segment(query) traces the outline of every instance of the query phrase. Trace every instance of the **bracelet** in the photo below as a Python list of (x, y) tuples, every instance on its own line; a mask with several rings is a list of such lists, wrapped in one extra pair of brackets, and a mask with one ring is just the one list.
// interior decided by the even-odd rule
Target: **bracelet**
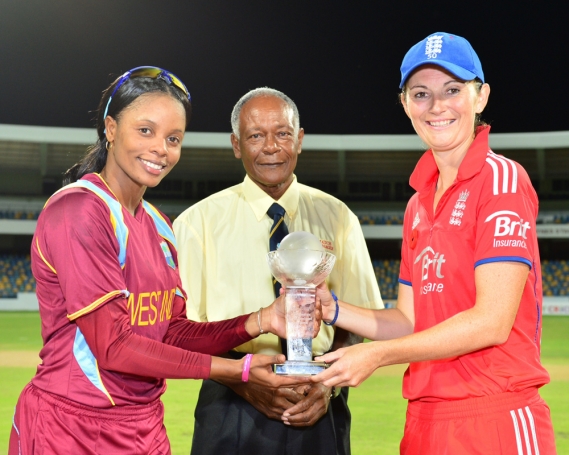
[(261, 323), (261, 310), (263, 309), (260, 309), (257, 314), (257, 320), (260, 333), (261, 334), (265, 333), (262, 328)]
[(332, 290), (331, 293), (336, 305), (334, 318), (329, 322), (323, 321), (325, 325), (331, 326), (335, 324), (338, 318), (339, 314), (339, 307), (338, 298)]
[(242, 382), (248, 382), (249, 377), (249, 373), (251, 364), (251, 359), (252, 361), (253, 354), (247, 354), (244, 359), (243, 369), (242, 374)]

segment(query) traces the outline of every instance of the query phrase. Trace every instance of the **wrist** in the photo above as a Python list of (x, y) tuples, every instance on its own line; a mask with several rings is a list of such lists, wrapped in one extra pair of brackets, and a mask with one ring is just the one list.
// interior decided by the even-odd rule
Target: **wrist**
[(259, 331), (260, 334), (264, 334), (265, 332), (262, 325), (262, 310), (263, 310), (262, 308), (258, 310), (257, 315), (257, 323)]
[(242, 382), (248, 382), (249, 378), (249, 375), (253, 354), (248, 354), (244, 357), (244, 361), (242, 370), (242, 374), (241, 379), (242, 377)]
[(339, 306), (338, 299), (334, 292), (330, 291), (332, 297), (334, 301), (334, 312), (332, 316), (332, 318), (327, 321), (323, 319), (324, 324), (330, 326), (334, 325), (337, 321), (339, 314)]
[(260, 317), (259, 315), (260, 323), (260, 328), (262, 329), (261, 333), (266, 333), (273, 332), (273, 329), (271, 325), (271, 320), (270, 307), (265, 307), (267, 308), (261, 308), (260, 311)]

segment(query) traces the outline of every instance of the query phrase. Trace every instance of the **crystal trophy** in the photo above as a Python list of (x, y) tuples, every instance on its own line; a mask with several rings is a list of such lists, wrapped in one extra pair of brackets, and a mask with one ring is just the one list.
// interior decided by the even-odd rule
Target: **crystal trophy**
[(324, 281), (333, 268), (336, 258), (333, 254), (325, 251), (317, 237), (308, 232), (299, 231), (288, 234), (281, 242), (276, 250), (268, 253), (268, 263), (272, 274), (281, 284), (285, 290), (286, 327), (287, 347), (287, 361), (283, 364), (278, 364), (274, 366), (275, 373), (282, 375), (314, 375), (324, 370), (327, 365), (323, 362), (316, 362), (312, 360), (312, 341), (314, 334), (314, 318), (316, 286)]

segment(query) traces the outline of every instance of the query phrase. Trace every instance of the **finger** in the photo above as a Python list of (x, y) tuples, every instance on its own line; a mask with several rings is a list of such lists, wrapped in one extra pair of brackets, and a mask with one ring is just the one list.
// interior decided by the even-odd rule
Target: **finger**
[(313, 403), (312, 401), (307, 399), (303, 399), (291, 407), (285, 410), (283, 414), (283, 420), (288, 420), (292, 417), (296, 416), (305, 412), (309, 410)]
[(280, 364), (285, 362), (286, 360), (286, 356), (283, 354), (278, 354), (274, 356), (273, 355), (273, 359), (272, 363), (275, 364)]
[(282, 354), (277, 354), (272, 356), (261, 354), (254, 354), (251, 364), (253, 366), (271, 366), (274, 364), (278, 364), (286, 362), (286, 357)]
[(315, 357), (315, 360), (320, 362), (333, 363), (342, 357), (342, 354), (339, 349), (325, 354), (324, 355)]
[[(291, 403), (290, 406), (291, 406), (297, 403), (301, 400), (304, 399), (305, 395), (294, 388), (288, 387), (283, 387), (274, 390), (275, 398), (279, 399), (283, 399)], [(296, 389), (299, 389), (305, 386), (301, 386)]]
[(287, 406), (282, 410), (283, 412), (288, 409), (296, 405), (306, 398), (305, 397), (304, 395), (297, 394), (295, 395), (287, 398), (290, 404)]
[(272, 374), (276, 377), (268, 387), (294, 387), (311, 382), (310, 377), (296, 376), (279, 376)]
[(283, 423), (294, 426), (309, 426), (314, 424), (327, 410), (327, 403), (325, 399), (321, 397), (319, 400), (307, 399), (286, 410), (282, 416)]
[(330, 384), (330, 381), (337, 376), (337, 372), (335, 370), (334, 366), (332, 366), (327, 369), (316, 375), (312, 376), (310, 378), (313, 383), (321, 383), (328, 387), (331, 387), (337, 385), (334, 383)]
[(310, 409), (309, 411), (288, 416), (288, 417), (283, 415), (282, 420), (284, 424), (297, 427), (305, 427), (314, 425), (326, 412), (326, 407), (316, 407), (318, 408)]

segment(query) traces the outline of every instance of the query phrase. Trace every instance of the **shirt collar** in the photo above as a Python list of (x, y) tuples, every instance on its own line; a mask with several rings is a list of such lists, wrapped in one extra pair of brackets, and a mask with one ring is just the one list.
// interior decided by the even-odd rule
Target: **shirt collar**
[[(487, 154), (489, 150), (489, 139), (490, 125), (477, 127), (474, 140), (459, 167), (456, 181), (463, 181), (471, 178), (481, 171), (485, 162)], [(423, 193), (429, 191), (436, 182), (438, 178), (439, 172), (431, 149), (423, 154), (418, 162), (410, 178), (409, 184), (418, 192)]]
[(271, 205), (277, 201), (285, 210), (289, 218), (293, 218), (298, 208), (299, 198), (299, 186), (295, 174), (289, 187), (280, 199), (276, 201), (264, 191), (252, 180), (246, 174), (244, 181), (243, 191), (245, 199), (250, 205), (258, 221), (261, 221), (266, 214)]

